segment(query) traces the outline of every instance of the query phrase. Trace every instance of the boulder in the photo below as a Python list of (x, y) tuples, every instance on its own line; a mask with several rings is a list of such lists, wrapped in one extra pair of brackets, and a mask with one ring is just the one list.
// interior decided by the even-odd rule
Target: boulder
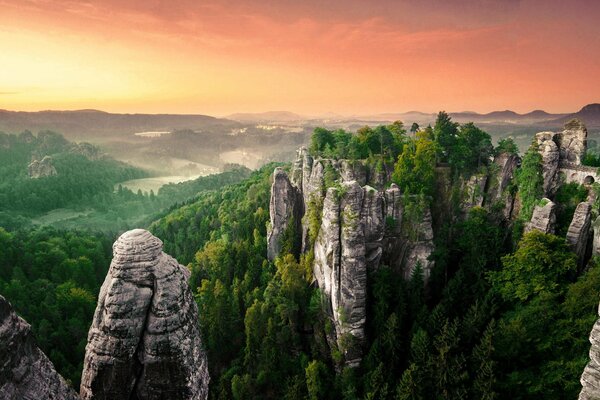
[(11, 305), (4, 297), (0, 296), (0, 399), (9, 399), (38, 400), (44, 399), (53, 400), (73, 400), (78, 399), (77, 394), (58, 373), (49, 359), (37, 346), (31, 330), (31, 326), (16, 314)]
[(542, 205), (536, 205), (534, 208), (531, 220), (525, 227), (524, 232), (527, 233), (534, 229), (536, 229), (547, 234), (554, 234), (556, 225), (556, 217), (557, 205), (553, 202), (546, 198), (542, 199)]
[(136, 228), (121, 235), (113, 246), (113, 258), (108, 273), (100, 291), (97, 307), (88, 336), (80, 392), (82, 399), (207, 399), (209, 379), (206, 356), (203, 350), (199, 329), (198, 308), (188, 284), (189, 270), (162, 251), (162, 242), (147, 231)]

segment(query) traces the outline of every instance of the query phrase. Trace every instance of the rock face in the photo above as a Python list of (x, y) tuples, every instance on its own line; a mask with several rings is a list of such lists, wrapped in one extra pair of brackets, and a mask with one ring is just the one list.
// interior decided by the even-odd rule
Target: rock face
[(592, 254), (596, 256), (600, 256), (600, 216), (594, 220), (592, 224), (593, 232)]
[[(364, 339), (364, 330), (366, 318), (366, 302), (367, 268), (365, 234), (365, 226), (361, 215), (364, 195), (364, 191), (356, 181), (343, 184), (343, 194), (337, 188), (329, 188), (324, 201), (322, 227), (315, 244), (315, 255), (314, 272), (316, 279), (326, 298), (326, 309), (332, 317), (337, 345), (343, 353), (347, 366), (357, 366), (360, 361), (360, 344)], [(358, 343), (346, 344), (350, 335)]]
[(557, 189), (557, 172), (559, 167), (560, 155), (559, 147), (555, 141), (555, 134), (552, 132), (541, 132), (536, 134), (536, 138), (542, 158), (543, 166), (543, 174), (544, 182), (543, 186), (544, 194), (547, 198), (553, 196)]
[[(267, 237), (267, 251), (269, 260), (274, 260), (281, 251), (282, 242), (290, 231), (294, 234), (300, 230), (302, 216), (304, 212), (301, 194), (297, 188), (291, 184), (286, 173), (281, 168), (277, 168), (273, 175), (273, 183), (271, 189), (272, 195), (270, 201), (270, 220), (271, 222)], [(300, 250), (300, 243), (292, 243), (293, 248), (291, 249), (297, 256)]]
[(100, 292), (96, 311), (88, 336), (80, 394), (83, 399), (206, 399), (209, 380), (206, 357), (202, 349), (198, 320), (198, 310), (187, 282), (190, 272), (162, 251), (162, 242), (147, 231), (136, 229), (123, 234), (113, 245), (113, 260)]
[(594, 325), (589, 337), (589, 340), (591, 344), (589, 355), (590, 360), (586, 366), (581, 376), (580, 380), (582, 387), (579, 397), (580, 400), (595, 400), (600, 399), (600, 319), (598, 319)]
[(58, 174), (53, 164), (52, 158), (49, 156), (45, 156), (41, 161), (35, 160), (29, 164), (28, 169), (28, 173), (30, 178), (35, 179), (45, 177), (54, 176)]
[(531, 220), (525, 227), (525, 233), (529, 232), (535, 229), (547, 234), (554, 234), (556, 225), (556, 217), (557, 205), (553, 202), (546, 198), (541, 201), (546, 204), (542, 206), (536, 205), (534, 208)]
[(585, 155), (587, 143), (587, 130), (584, 124), (578, 119), (573, 119), (565, 124), (564, 130), (558, 137), (560, 149), (560, 157), (561, 159), (573, 164), (580, 165), (583, 157)]
[(503, 214), (506, 219), (510, 219), (513, 213), (514, 195), (508, 190), (510, 185), (514, 178), (515, 172), (520, 165), (521, 161), (520, 157), (515, 154), (505, 153), (501, 153), (494, 158), (494, 163), (499, 169), (498, 173), (490, 179), (492, 180), (486, 195), (486, 204), (493, 205), (499, 203), (503, 203)]
[(463, 193), (461, 197), (461, 208), (464, 213), (468, 213), (470, 209), (476, 206), (482, 206), (484, 201), (485, 189), (488, 177), (484, 174), (476, 174), (472, 176), (462, 184), (463, 189)]
[(74, 400), (78, 398), (76, 393), (56, 371), (52, 363), (37, 346), (31, 332), (30, 325), (17, 315), (4, 297), (0, 296), (0, 399), (9, 399), (38, 400), (44, 399), (61, 400)]
[[(387, 265), (408, 278), (419, 263), (426, 279), (434, 265), (428, 258), (434, 251), (431, 214), (429, 209), (425, 209), (421, 219), (408, 228), (403, 218), (405, 200), (397, 186), (393, 184), (387, 189), (377, 189), (389, 181), (389, 168), (385, 167), (379, 170), (367, 167), (363, 161), (313, 159), (305, 149), (300, 149), (289, 179), (283, 170), (276, 169), (271, 194), (271, 230), (268, 237), (268, 253), (271, 260), (279, 254), (282, 232), (293, 232), (302, 239), (301, 253), (314, 252), (313, 274), (324, 298), (324, 306), (334, 328), (328, 339), (332, 346), (337, 346), (344, 356), (345, 365), (354, 366), (359, 364), (362, 355), (360, 345), (365, 336), (367, 271), (377, 269), (382, 265)], [(309, 219), (305, 213), (310, 213), (310, 219), (320, 219), (319, 233), (313, 232), (313, 239), (309, 238)], [(325, 189), (325, 181), (337, 180), (336, 186)]]
[(590, 203), (583, 202), (578, 204), (571, 223), (568, 229), (566, 237), (567, 242), (578, 257), (580, 267), (583, 266), (587, 258), (588, 242), (590, 238), (591, 229), (591, 211), (592, 207)]

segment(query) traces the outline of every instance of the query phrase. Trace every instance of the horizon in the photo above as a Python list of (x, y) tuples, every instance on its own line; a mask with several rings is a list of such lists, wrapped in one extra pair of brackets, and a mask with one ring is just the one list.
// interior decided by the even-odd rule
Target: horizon
[(184, 113), (170, 112), (116, 111), (111, 111), (103, 109), (86, 108), (74, 109), (44, 109), (24, 110), (8, 109), (0, 108), (0, 112), (22, 113), (65, 112), (95, 112), (112, 114), (131, 115), (170, 115), (193, 116), (206, 116), (221, 119), (227, 119), (236, 115), (256, 115), (272, 113), (285, 113), (294, 114), (307, 119), (323, 119), (330, 118), (329, 114), (333, 114), (338, 117), (345, 118), (379, 116), (390, 114), (403, 114), (420, 113), (426, 115), (434, 115), (440, 112), (445, 112), (449, 114), (469, 114), (484, 115), (497, 112), (513, 112), (519, 115), (525, 115), (536, 112), (544, 112), (550, 115), (567, 115), (579, 112), (584, 107), (591, 105), (600, 105), (600, 102), (592, 102), (572, 110), (560, 112), (552, 112), (539, 108), (532, 109), (528, 111), (520, 112), (508, 108), (485, 111), (465, 110), (458, 111), (441, 109), (437, 111), (424, 111), (420, 110), (398, 111), (380, 111), (375, 113), (353, 114), (346, 114), (331, 112), (324, 112), (321, 114), (306, 114), (284, 109), (279, 110), (247, 111), (238, 111), (222, 115), (197, 112)]
[(231, 3), (215, 0), (199, 4), (188, 0), (175, 3), (103, 0), (76, 2), (65, 0), (0, 0), (4, 12), (0, 16), (0, 59), (4, 68), (0, 81), (0, 108), (26, 111), (96, 109), (114, 113), (157, 113), (225, 116), (234, 113), (255, 113), (267, 110), (288, 110), (303, 115), (335, 114), (350, 115), (401, 113), (387, 110), (417, 110), (428, 113), (444, 110), (475, 110), (480, 113), (509, 109), (522, 114), (539, 109), (552, 113), (571, 113), (592, 102), (600, 87), (600, 26), (594, 22), (600, 11), (600, 3), (588, 0), (568, 2), (532, 0), (499, 1), (436, 0), (395, 2), (383, 0), (366, 4), (360, 1), (322, 3), (264, 2), (257, 4), (245, 0)]

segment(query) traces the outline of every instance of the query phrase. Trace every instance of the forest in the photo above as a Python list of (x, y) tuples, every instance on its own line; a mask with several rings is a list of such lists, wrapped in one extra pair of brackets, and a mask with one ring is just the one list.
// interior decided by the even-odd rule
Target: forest
[[(332, 327), (322, 308), (322, 294), (313, 281), (311, 253), (297, 257), (292, 250), (297, 238), (287, 237), (283, 253), (271, 263), (267, 258), (267, 230), (272, 172), (277, 165), (289, 170), (290, 164), (269, 164), (251, 173), (239, 168), (189, 185), (165, 187), (156, 194), (136, 194), (123, 189), (111, 190), (116, 180), (144, 173), (113, 163), (72, 178), (90, 182), (76, 193), (60, 189), (70, 181), (48, 178), (47, 194), (29, 185), (14, 165), (24, 162), (31, 147), (10, 136), (12, 158), (1, 157), (0, 176), (13, 178), (16, 185), (0, 185), (0, 206), (5, 213), (21, 210), (45, 211), (50, 206), (110, 208), (129, 203), (157, 202), (144, 225), (164, 242), (164, 251), (191, 269), (190, 283), (198, 304), (202, 338), (208, 354), (211, 399), (539, 399), (575, 398), (580, 389), (579, 377), (587, 361), (588, 335), (597, 316), (600, 264), (593, 258), (583, 270), (563, 237), (577, 205), (592, 190), (576, 184), (563, 185), (554, 199), (560, 205), (556, 236), (535, 231), (523, 234), (523, 227), (542, 198), (541, 159), (535, 143), (526, 151), (511, 190), (519, 196), (522, 212), (512, 221), (503, 220), (500, 208), (473, 207), (465, 216), (449, 215), (438, 221), (435, 238), (434, 268), (426, 286), (419, 267), (407, 281), (388, 265), (369, 272), (367, 294), (367, 326), (362, 363), (356, 368), (344, 367), (338, 351), (326, 342)], [(38, 342), (62, 374), (78, 387), (86, 337), (99, 289), (109, 265), (115, 234), (16, 226), (20, 221), (0, 221), (0, 291), (32, 326)], [(441, 111), (434, 126), (405, 128), (401, 122), (351, 132), (316, 128), (308, 150), (316, 157), (365, 161), (376, 169), (392, 168), (391, 179), (417, 207), (421, 204), (437, 207), (442, 179), (453, 189), (471, 175), (492, 171), (494, 154), (520, 152), (509, 138), (493, 146), (490, 136), (472, 123), (459, 125)], [(82, 170), (86, 160), (70, 155), (56, 158), (59, 177), (64, 162)], [(324, 189), (339, 184), (334, 171), (326, 171)], [(60, 140), (53, 136), (47, 153), (61, 154)], [(19, 193), (32, 193), (49, 201), (36, 203), (35, 197), (22, 195), (20, 201), (8, 202)], [(440, 165), (450, 173), (440, 175)]]

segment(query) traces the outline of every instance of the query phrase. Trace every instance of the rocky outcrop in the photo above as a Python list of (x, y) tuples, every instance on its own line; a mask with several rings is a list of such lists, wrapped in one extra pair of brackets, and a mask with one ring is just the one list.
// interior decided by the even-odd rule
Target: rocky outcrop
[(326, 310), (332, 319), (335, 330), (336, 344), (344, 356), (346, 364), (350, 366), (357, 366), (361, 359), (360, 344), (364, 339), (366, 315), (367, 262), (366, 257), (365, 226), (361, 217), (364, 196), (365, 192), (356, 181), (341, 184), (343, 188), (342, 194), (337, 188), (329, 188), (324, 201), (322, 226), (315, 244), (314, 275), (326, 299)]
[(583, 202), (578, 204), (574, 214), (566, 236), (567, 243), (568, 243), (577, 256), (580, 267), (583, 266), (587, 258), (588, 242), (590, 238), (591, 228), (591, 211), (592, 207), (590, 203), (586, 202)]
[(402, 272), (405, 279), (410, 279), (417, 266), (420, 265), (425, 282), (427, 282), (433, 268), (434, 264), (429, 258), (433, 253), (435, 249), (433, 240), (432, 217), (429, 208), (425, 208), (418, 224), (412, 228), (417, 237), (407, 242), (408, 250), (404, 260), (404, 266)]
[(292, 247), (288, 250), (298, 255), (300, 251), (300, 243), (297, 237), (297, 233), (300, 229), (302, 217), (304, 213), (301, 194), (297, 188), (291, 184), (286, 173), (280, 168), (276, 168), (273, 177), (273, 183), (271, 189), (272, 195), (270, 201), (270, 224), (267, 235), (267, 252), (269, 260), (274, 260), (279, 254), (282, 248), (283, 241), (288, 240), (294, 241), (294, 243), (289, 243)]
[(518, 155), (509, 153), (500, 153), (494, 159), (494, 164), (498, 170), (490, 179), (490, 183), (486, 195), (486, 204), (492, 206), (501, 202), (504, 217), (509, 220), (513, 215), (514, 194), (510, 192), (510, 186), (513, 181), (516, 169), (520, 166), (521, 160)]
[(566, 123), (563, 132), (557, 136), (560, 152), (560, 159), (576, 165), (580, 165), (584, 155), (585, 155), (587, 143), (587, 130), (585, 125), (578, 119), (573, 119)]
[(595, 323), (590, 334), (589, 339), (591, 346), (589, 352), (589, 361), (582, 374), (580, 380), (582, 387), (579, 397), (580, 400), (595, 400), (600, 399), (600, 318)]
[(599, 216), (593, 221), (592, 226), (593, 233), (592, 250), (592, 255), (596, 256), (600, 256), (600, 216)]
[(198, 310), (188, 284), (189, 271), (162, 251), (162, 242), (147, 231), (136, 229), (123, 234), (113, 245), (113, 258), (109, 271), (100, 291), (97, 307), (88, 336), (80, 394), (83, 399), (203, 399), (207, 397), (209, 380), (206, 357), (202, 349), (198, 319)]
[(546, 198), (541, 201), (543, 205), (536, 205), (534, 208), (531, 220), (525, 227), (524, 233), (530, 232), (535, 229), (547, 234), (554, 234), (556, 225), (556, 217), (557, 205), (553, 202)]
[(536, 134), (536, 138), (538, 145), (538, 149), (542, 156), (543, 170), (543, 176), (544, 180), (543, 187), (544, 195), (547, 197), (552, 197), (557, 189), (557, 172), (559, 167), (560, 155), (559, 147), (555, 141), (555, 134), (552, 132), (541, 132)]
[(78, 398), (76, 393), (56, 371), (52, 363), (37, 346), (32, 334), (30, 325), (17, 315), (6, 299), (0, 295), (0, 399), (9, 399), (38, 400), (44, 399), (55, 400), (74, 400)]
[(463, 181), (462, 185), (461, 208), (464, 213), (467, 213), (471, 208), (483, 205), (486, 184), (488, 179), (487, 174), (481, 173), (472, 175), (467, 181)]
[(28, 173), (30, 178), (35, 179), (45, 177), (53, 176), (57, 175), (57, 171), (53, 164), (52, 158), (49, 156), (45, 156), (41, 161), (35, 160), (29, 164), (28, 169)]
[[(343, 353), (345, 365), (358, 366), (362, 355), (360, 345), (364, 338), (366, 315), (365, 301), (368, 270), (376, 270), (382, 265), (387, 265), (409, 279), (417, 265), (421, 265), (426, 280), (434, 264), (429, 259), (434, 250), (431, 213), (427, 206), (417, 218), (411, 218), (410, 222), (403, 221), (406, 199), (402, 196), (399, 188), (393, 184), (387, 189), (379, 189), (389, 182), (391, 168), (384, 166), (380, 168), (369, 167), (361, 160), (343, 160), (313, 159), (303, 147), (297, 152), (298, 156), (292, 167), (289, 180), (283, 170), (279, 169), (275, 171), (271, 195), (271, 216), (268, 240), (268, 255), (271, 260), (282, 250), (278, 246), (284, 231), (302, 238), (301, 253), (314, 252), (313, 275), (324, 299), (324, 308), (334, 328), (328, 338), (330, 345), (337, 347)], [(313, 224), (318, 221), (318, 231), (309, 237), (309, 224)], [(301, 227), (295, 224), (301, 220)]]

